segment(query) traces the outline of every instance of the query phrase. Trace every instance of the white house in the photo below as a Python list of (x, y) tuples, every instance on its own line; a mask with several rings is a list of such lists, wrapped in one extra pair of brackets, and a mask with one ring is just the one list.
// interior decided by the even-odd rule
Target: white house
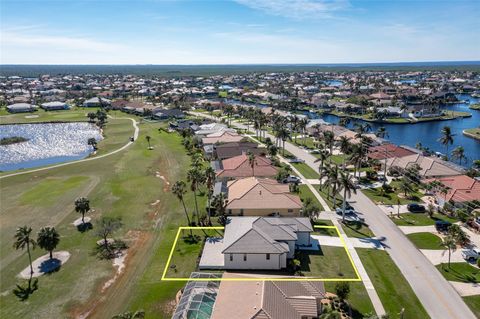
[(39, 106), (27, 103), (17, 103), (9, 105), (5, 108), (7, 108), (8, 112), (12, 113), (16, 113), (31, 112), (35, 111), (39, 108), (37, 107)]
[(86, 107), (95, 107), (106, 106), (111, 104), (111, 102), (110, 100), (105, 98), (94, 97), (92, 98), (87, 100), (83, 102), (83, 106)]
[(294, 258), (295, 250), (298, 246), (311, 246), (310, 234), (313, 230), (309, 219), (303, 217), (293, 218), (271, 217), (231, 217), (225, 228), (224, 238), (220, 240), (206, 242), (199, 267), (205, 269), (211, 268), (224, 269), (276, 270), (279, 270), (287, 267), (287, 260)]
[(48, 111), (55, 110), (66, 110), (70, 108), (70, 107), (67, 103), (58, 101), (54, 101), (52, 102), (42, 103), (41, 106), (44, 110)]

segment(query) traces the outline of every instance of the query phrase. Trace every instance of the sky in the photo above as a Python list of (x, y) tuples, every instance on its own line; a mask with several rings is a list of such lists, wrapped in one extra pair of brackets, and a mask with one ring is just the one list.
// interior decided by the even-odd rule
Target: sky
[(0, 0), (0, 64), (261, 64), (362, 63), (436, 61), (480, 61), (480, 0), (288, 0), (220, 0), (210, 1), (192, 0), (188, 1), (142, 0)]

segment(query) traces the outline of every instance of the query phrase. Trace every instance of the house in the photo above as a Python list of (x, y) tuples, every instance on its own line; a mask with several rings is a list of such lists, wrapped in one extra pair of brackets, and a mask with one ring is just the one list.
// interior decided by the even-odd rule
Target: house
[(230, 142), (221, 144), (214, 145), (214, 157), (221, 160), (233, 157), (238, 156), (244, 153), (246, 154), (251, 153), (258, 155), (266, 154), (266, 149), (262, 148), (258, 148), (258, 144), (251, 142)]
[(206, 145), (221, 143), (238, 142), (243, 141), (244, 137), (235, 132), (221, 130), (221, 131), (216, 132), (210, 134), (203, 138), (202, 137), (202, 142), (205, 146)]
[(461, 167), (450, 162), (447, 162), (435, 157), (430, 157), (424, 156), (420, 154), (414, 154), (401, 157), (396, 157), (388, 158), (386, 162), (387, 168), (396, 167), (403, 169), (410, 167), (416, 164), (420, 167), (419, 173), (421, 177), (427, 178), (431, 178), (449, 176), (459, 175), (464, 172), (464, 168)]
[(185, 116), (184, 112), (182, 110), (178, 109), (162, 109), (157, 111), (155, 111), (153, 115), (154, 118), (156, 119), (163, 120), (171, 118), (178, 119), (184, 118)]
[(266, 178), (248, 177), (227, 182), (227, 197), (228, 199), (226, 209), (228, 215), (253, 216), (264, 216), (275, 215), (292, 217), (293, 216), (299, 216), (302, 208), (302, 202), (298, 196), (290, 193), (289, 185), (277, 182), (276, 180)]
[(480, 201), (480, 179), (472, 178), (466, 175), (458, 175), (456, 176), (451, 176), (431, 179), (427, 179), (422, 182), (429, 183), (435, 181), (439, 182), (448, 188), (448, 192), (446, 194), (439, 191), (441, 190), (433, 190), (437, 201), (442, 207), (445, 202), (452, 201), (458, 203), (467, 202), (475, 200)]
[(278, 171), (278, 169), (272, 165), (271, 161), (265, 157), (261, 156), (256, 156), (253, 165), (253, 169), (249, 162), (249, 158), (247, 154), (243, 153), (242, 155), (236, 156), (225, 160), (212, 162), (212, 166), (215, 170), (218, 178), (230, 179), (254, 176), (263, 177), (272, 177), (276, 175)]
[(17, 113), (32, 112), (37, 110), (39, 106), (27, 103), (13, 103), (15, 104), (11, 104), (6, 107), (8, 112), (13, 113)]
[(92, 98), (87, 100), (83, 102), (83, 106), (86, 107), (96, 107), (109, 106), (111, 103), (111, 101), (105, 98), (94, 97)]
[(305, 217), (288, 218), (284, 217), (230, 217), (225, 227), (223, 238), (207, 238), (199, 264), (199, 269), (222, 269), (279, 270), (287, 267), (287, 260), (294, 258), (296, 247), (311, 247), (311, 233), (313, 229), (309, 219)]
[(41, 108), (42, 108), (47, 111), (58, 110), (66, 110), (70, 108), (70, 107), (67, 103), (63, 102), (55, 101), (54, 102), (50, 102), (44, 103), (41, 104)]
[(368, 157), (371, 159), (383, 160), (387, 158), (398, 157), (398, 158), (411, 155), (416, 154), (416, 152), (406, 148), (389, 143), (387, 143), (377, 146), (370, 147), (368, 150)]
[(248, 275), (231, 273), (224, 273), (223, 278), (235, 278), (235, 280), (222, 280), (218, 289), (211, 319), (237, 318), (252, 319), (268, 318), (277, 319), (307, 319), (318, 318), (322, 311), (322, 304), (321, 300), (325, 298), (325, 290), (323, 282), (315, 281), (259, 281), (242, 281), (241, 278), (248, 278)]
[(196, 135), (200, 137), (204, 137), (210, 134), (215, 133), (221, 131), (225, 131), (236, 132), (236, 130), (228, 128), (228, 126), (223, 124), (217, 123), (213, 122), (215, 123), (204, 124), (200, 125), (199, 129), (195, 132)]

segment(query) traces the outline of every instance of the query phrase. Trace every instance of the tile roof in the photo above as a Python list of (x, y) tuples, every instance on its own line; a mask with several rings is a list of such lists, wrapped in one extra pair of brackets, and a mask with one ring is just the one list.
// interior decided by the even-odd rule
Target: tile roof
[(423, 182), (428, 183), (435, 180), (440, 182), (449, 188), (447, 195), (441, 194), (436, 195), (443, 198), (447, 201), (453, 200), (455, 202), (463, 202), (476, 200), (480, 200), (480, 181), (465, 175), (460, 175), (456, 176), (452, 176), (433, 179), (428, 179)]
[(449, 176), (458, 175), (462, 173), (463, 169), (452, 163), (450, 163), (434, 157), (429, 157), (418, 154), (407, 155), (409, 156), (400, 157), (396, 157), (387, 159), (387, 167), (396, 166), (400, 167), (405, 169), (417, 163), (420, 167), (420, 175), (427, 178), (432, 177)]
[(245, 153), (222, 161), (222, 169), (217, 171), (217, 177), (248, 177), (253, 175), (257, 176), (268, 177), (275, 176), (278, 170), (277, 168), (272, 165), (270, 160), (265, 157), (261, 156), (255, 156), (255, 162), (253, 172), (248, 159), (248, 157)]
[(383, 144), (378, 146), (370, 147), (369, 150), (368, 157), (374, 159), (382, 159), (396, 157), (402, 157), (415, 154), (417, 153), (397, 145), (388, 143), (389, 144)]

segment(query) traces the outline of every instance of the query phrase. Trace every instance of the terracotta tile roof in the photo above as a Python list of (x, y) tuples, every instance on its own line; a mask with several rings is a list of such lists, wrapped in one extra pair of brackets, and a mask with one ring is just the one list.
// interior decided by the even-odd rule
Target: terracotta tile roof
[(207, 144), (225, 143), (230, 142), (240, 142), (244, 137), (235, 132), (224, 131), (220, 131), (208, 135), (202, 139), (202, 143), (206, 145)]
[(228, 182), (227, 186), (228, 188), (228, 202), (227, 209), (234, 209), (238, 208), (249, 209), (299, 209), (302, 207), (302, 203), (299, 197), (290, 193), (288, 184), (282, 184), (272, 179), (262, 179), (254, 177), (250, 177)]
[[(223, 168), (217, 171), (217, 177), (248, 177), (253, 175), (252, 169), (249, 163), (247, 154), (243, 154), (222, 161), (222, 166)], [(278, 169), (272, 165), (270, 160), (265, 157), (261, 156), (256, 156), (254, 167), (254, 175), (262, 177), (271, 177), (277, 175)]]
[(420, 176), (427, 178), (433, 177), (452, 176), (461, 174), (463, 171), (463, 169), (452, 163), (443, 161), (443, 160), (437, 158), (424, 156), (419, 154), (413, 154), (408, 156), (400, 157), (401, 158), (395, 157), (387, 159), (387, 167), (396, 166), (400, 167), (405, 169), (417, 163), (420, 167)]
[(460, 175), (456, 176), (452, 176), (440, 178), (430, 179), (425, 180), (425, 184), (437, 180), (450, 189), (446, 195), (439, 193), (436, 195), (443, 198), (447, 201), (453, 200), (455, 202), (463, 202), (476, 200), (480, 200), (480, 181), (477, 180), (465, 175)]
[(402, 157), (410, 155), (417, 154), (416, 153), (403, 147), (392, 144), (384, 144), (378, 146), (370, 147), (369, 150), (368, 157), (374, 159), (382, 159), (396, 157)]

